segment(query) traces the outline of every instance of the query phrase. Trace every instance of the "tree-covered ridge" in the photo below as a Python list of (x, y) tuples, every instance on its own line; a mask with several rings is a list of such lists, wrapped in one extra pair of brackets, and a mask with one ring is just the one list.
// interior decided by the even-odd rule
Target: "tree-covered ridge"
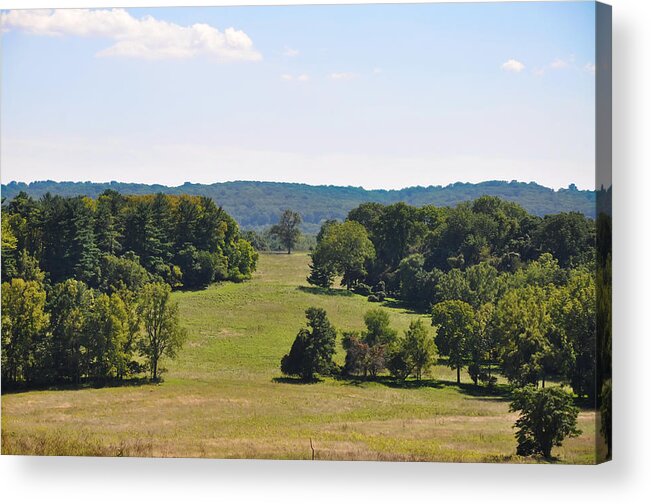
[(331, 219), (343, 220), (350, 210), (364, 202), (387, 204), (402, 202), (415, 206), (431, 205), (442, 206), (453, 206), (485, 195), (494, 196), (517, 203), (530, 213), (539, 216), (562, 212), (576, 211), (590, 217), (595, 217), (595, 192), (578, 190), (572, 185), (566, 189), (555, 190), (533, 183), (490, 181), (479, 183), (457, 183), (446, 186), (412, 187), (396, 190), (368, 190), (358, 187), (316, 186), (294, 183), (240, 181), (210, 184), (186, 184), (177, 187), (113, 182), (107, 183), (39, 181), (28, 184), (13, 182), (2, 185), (2, 195), (10, 200), (21, 191), (38, 198), (48, 193), (64, 196), (77, 196), (82, 195), (96, 198), (108, 188), (126, 195), (141, 195), (153, 193), (199, 195), (211, 198), (237, 221), (242, 228), (260, 230), (276, 223), (278, 215), (287, 207), (301, 214), (304, 232), (316, 234), (322, 222)]

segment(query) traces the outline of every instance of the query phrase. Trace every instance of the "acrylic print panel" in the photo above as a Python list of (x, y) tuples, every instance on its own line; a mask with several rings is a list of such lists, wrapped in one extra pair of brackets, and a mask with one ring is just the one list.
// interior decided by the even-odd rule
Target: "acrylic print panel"
[(2, 454), (406, 461), (594, 464), (610, 458), (611, 290), (610, 7), (592, 2), (514, 3), (50, 10), (2, 11)]

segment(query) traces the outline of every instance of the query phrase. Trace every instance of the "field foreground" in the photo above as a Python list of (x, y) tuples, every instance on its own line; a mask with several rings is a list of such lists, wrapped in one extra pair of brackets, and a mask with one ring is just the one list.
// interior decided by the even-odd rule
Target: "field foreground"
[[(2, 454), (304, 459), (493, 462), (527, 462), (515, 455), (514, 414), (508, 412), (508, 399), (487, 395), (472, 386), (466, 372), (460, 388), (454, 382), (456, 373), (443, 365), (433, 367), (430, 378), (420, 386), (400, 386), (388, 378), (373, 382), (354, 382), (329, 378), (314, 384), (302, 384), (280, 376), (279, 361), (289, 349), (298, 329), (305, 324), (304, 311), (309, 306), (323, 307), (337, 329), (363, 329), (363, 312), (374, 306), (363, 297), (338, 290), (327, 293), (307, 286), (308, 260), (306, 254), (263, 254), (252, 282), (217, 284), (203, 291), (174, 293), (190, 337), (177, 360), (162, 363), (167, 370), (163, 384), (65, 390), (34, 391), (2, 395)], [(563, 463), (595, 463), (595, 413), (583, 410), (578, 418), (582, 436), (568, 440), (552, 453)], [(404, 310), (387, 306), (394, 326), (402, 332), (417, 315)], [(338, 343), (337, 361), (343, 362), (343, 351)]]

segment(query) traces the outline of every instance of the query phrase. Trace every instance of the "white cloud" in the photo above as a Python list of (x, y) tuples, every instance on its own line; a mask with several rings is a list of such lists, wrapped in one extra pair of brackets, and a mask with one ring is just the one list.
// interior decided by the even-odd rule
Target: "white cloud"
[(550, 68), (555, 69), (562, 69), (567, 68), (570, 64), (568, 61), (563, 59), (557, 58), (550, 64)]
[(334, 72), (329, 75), (330, 79), (335, 80), (348, 80), (353, 79), (357, 76), (355, 73), (349, 72)]
[(584, 70), (592, 75), (595, 75), (596, 73), (596, 65), (593, 63), (589, 62), (585, 64), (584, 69)]
[(299, 55), (300, 53), (300, 51), (296, 49), (291, 48), (287, 46), (285, 46), (283, 53), (284, 56), (291, 57), (295, 57)]
[(383, 72), (382, 68), (376, 67), (373, 70), (373, 74), (381, 74)]
[(310, 80), (310, 78), (308, 74), (300, 74), (295, 76), (291, 74), (282, 74), (280, 79), (287, 81), (291, 81), (295, 80), (301, 82), (306, 82)]
[(545, 73), (545, 69), (543, 68), (535, 68), (532, 72), (535, 76), (542, 77)]
[(525, 65), (521, 62), (517, 60), (513, 59), (509, 59), (509, 60), (502, 64), (501, 67), (505, 71), (518, 73), (525, 69)]
[(107, 38), (115, 42), (110, 46), (98, 52), (97, 57), (126, 57), (155, 60), (168, 58), (185, 59), (203, 55), (209, 56), (221, 61), (256, 61), (261, 59), (261, 54), (254, 49), (252, 41), (246, 33), (228, 27), (222, 32), (211, 25), (200, 23), (189, 26), (184, 26), (147, 16), (138, 19), (133, 17), (124, 9), (99, 10), (77, 9), (63, 9), (59, 10), (16, 10), (3, 12), (0, 19), (3, 31), (14, 29), (41, 36), (68, 36)]

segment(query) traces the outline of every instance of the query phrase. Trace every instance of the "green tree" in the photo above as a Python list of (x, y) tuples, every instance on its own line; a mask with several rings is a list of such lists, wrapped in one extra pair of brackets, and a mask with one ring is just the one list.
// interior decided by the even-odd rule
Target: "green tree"
[(171, 289), (167, 284), (159, 283), (151, 283), (144, 287), (140, 296), (139, 311), (145, 334), (141, 341), (141, 353), (147, 361), (152, 380), (157, 381), (159, 377), (159, 363), (162, 357), (174, 358), (186, 339), (186, 332), (180, 325), (178, 304), (171, 300)]
[(543, 387), (546, 374), (545, 364), (550, 360), (554, 350), (549, 337), (553, 328), (549, 301), (549, 293), (541, 287), (529, 286), (508, 291), (497, 305), (496, 328), (502, 339), (500, 357), (503, 374), (512, 382), (519, 386), (530, 384), (537, 384), (539, 380), (543, 380)]
[(108, 294), (124, 290), (139, 291), (145, 284), (151, 280), (151, 277), (145, 268), (140, 265), (139, 259), (134, 253), (129, 251), (121, 257), (117, 257), (109, 254), (103, 255), (100, 262), (101, 266), (101, 278), (100, 289)]
[(89, 359), (88, 368), (90, 376), (100, 379), (113, 378), (122, 378), (127, 374), (130, 357), (128, 342), (129, 334), (129, 322), (125, 303), (118, 294), (114, 293), (110, 295), (101, 294), (96, 297), (88, 317), (88, 328), (86, 332), (87, 338), (84, 344)]
[(12, 384), (24, 380), (29, 380), (32, 369), (38, 367), (39, 363), (35, 362), (35, 349), (45, 335), (49, 322), (49, 317), (45, 310), (46, 294), (42, 284), (36, 281), (26, 281), (15, 277), (10, 282), (2, 283), (2, 380)]
[(48, 298), (48, 311), (51, 317), (51, 340), (50, 344), (52, 360), (52, 376), (57, 381), (71, 381), (79, 383), (88, 370), (87, 366), (89, 357), (85, 346), (93, 335), (89, 333), (89, 321), (94, 301), (94, 292), (84, 283), (74, 279), (69, 279), (54, 286)]
[(570, 383), (575, 393), (581, 396), (586, 395), (594, 400), (596, 392), (597, 337), (597, 304), (594, 272), (586, 270), (575, 270), (570, 273), (569, 281), (565, 289), (567, 296), (562, 307), (562, 322), (567, 339), (572, 351), (572, 361), (568, 375)]
[(486, 303), (475, 311), (475, 319), (474, 330), (469, 340), (469, 354), (468, 373), (476, 386), (479, 381), (491, 385), (497, 380), (492, 375), (491, 362), (497, 358), (497, 352), (499, 348), (499, 344), (494, 326), (495, 306), (490, 303)]
[(367, 311), (364, 315), (364, 322), (367, 330), (362, 333), (362, 340), (370, 346), (381, 345), (389, 345), (397, 338), (397, 331), (390, 327), (390, 318), (388, 312), (380, 308), (376, 308)]
[(410, 372), (415, 376), (416, 380), (420, 381), (424, 372), (428, 370), (434, 362), (436, 354), (436, 346), (433, 339), (429, 334), (427, 329), (422, 320), (418, 319), (410, 322), (409, 329), (406, 329), (402, 344)]
[(297, 335), (289, 353), (284, 356), (281, 361), (281, 371), (287, 375), (296, 375), (307, 381), (313, 380), (316, 373), (326, 373), (331, 371), (334, 364), (332, 359), (335, 349), (336, 331), (328, 319), (324, 309), (313, 307), (306, 309), (307, 328), (302, 328)]
[(574, 405), (572, 395), (559, 387), (537, 388), (530, 385), (514, 391), (509, 411), (521, 413), (515, 423), (517, 444), (517, 454), (525, 456), (539, 454), (547, 458), (551, 458), (552, 447), (561, 446), (564, 438), (577, 436), (582, 433), (577, 427), (578, 408)]
[(312, 271), (316, 269), (318, 273), (313, 276), (316, 283), (318, 276), (329, 278), (329, 274), (333, 272), (342, 276), (342, 284), (350, 289), (366, 275), (365, 263), (374, 257), (375, 252), (372, 244), (364, 227), (356, 221), (347, 221), (343, 223), (329, 223), (312, 256)]
[(424, 267), (425, 260), (423, 254), (412, 254), (401, 261), (397, 271), (399, 286), (399, 293), (400, 299), (413, 307), (426, 310), (430, 310), (436, 299), (439, 288), (441, 277), (446, 276), (439, 270), (427, 271)]
[(536, 232), (534, 240), (536, 244), (542, 252), (549, 252), (557, 259), (561, 267), (566, 267), (572, 263), (577, 261), (581, 262), (587, 258), (594, 252), (595, 242), (595, 229), (594, 222), (588, 219), (582, 214), (578, 212), (569, 212), (545, 216)]
[(1, 267), (3, 280), (12, 278), (15, 274), (16, 261), (15, 254), (18, 245), (18, 241), (13, 231), (9, 220), (11, 215), (3, 207), (2, 211), (1, 226), (1, 253), (0, 255), (2, 263)]
[(432, 309), (432, 325), (437, 328), (436, 345), (441, 354), (447, 356), (449, 366), (457, 371), (457, 383), (460, 384), (460, 373), (469, 356), (470, 341), (475, 331), (474, 311), (468, 303), (458, 300), (450, 300), (436, 304)]
[(100, 255), (95, 238), (94, 201), (89, 198), (74, 198), (67, 201), (71, 211), (70, 226), (70, 245), (66, 258), (70, 263), (75, 278), (91, 285), (96, 285), (99, 279), (100, 273), (99, 259)]
[(302, 221), (300, 214), (289, 209), (286, 209), (281, 216), (279, 222), (271, 228), (271, 234), (278, 237), (287, 250), (287, 253), (290, 254), (292, 249), (294, 248), (300, 236), (300, 229), (299, 227)]
[(111, 190), (106, 190), (98, 197), (95, 214), (95, 234), (98, 247), (101, 253), (106, 254), (117, 255), (122, 249), (121, 241), (122, 237), (118, 215), (124, 203), (122, 196), (118, 192)]

